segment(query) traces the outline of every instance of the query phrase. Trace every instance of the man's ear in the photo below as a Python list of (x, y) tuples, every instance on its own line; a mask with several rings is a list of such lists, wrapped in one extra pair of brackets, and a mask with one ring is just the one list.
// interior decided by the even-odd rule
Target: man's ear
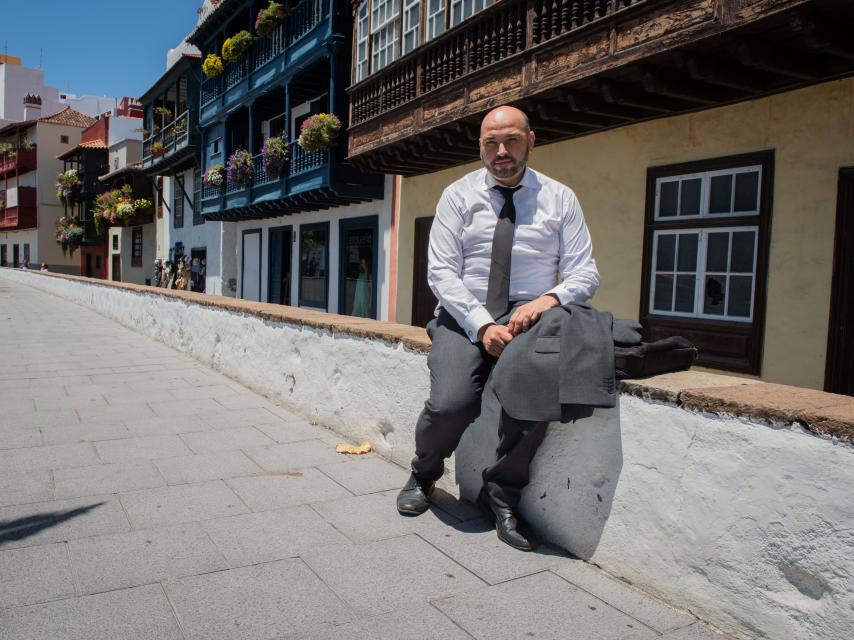
[(535, 142), (535, 135), (534, 131), (529, 131), (528, 136), (528, 143), (529, 151), (534, 149)]

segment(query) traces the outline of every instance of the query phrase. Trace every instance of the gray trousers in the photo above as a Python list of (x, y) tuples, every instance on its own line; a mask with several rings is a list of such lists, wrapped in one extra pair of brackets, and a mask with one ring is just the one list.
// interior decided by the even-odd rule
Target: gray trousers
[[(454, 452), (466, 428), (480, 415), (482, 391), (497, 359), (487, 353), (481, 343), (473, 344), (450, 314), (444, 310), (426, 326), (433, 343), (428, 358), (431, 384), (430, 395), (416, 423), (416, 456), (412, 461), (412, 470), (417, 477), (424, 480), (438, 480), (444, 472), (444, 460)], [(528, 484), (530, 463), (545, 435), (547, 423), (516, 420), (502, 410), (499, 426), (499, 442), (496, 452), (496, 461), (483, 471), (484, 488), (496, 504), (513, 508), (517, 505), (523, 488)], [(517, 303), (505, 315), (498, 318), (497, 323), (506, 323), (515, 307), (523, 303)]]

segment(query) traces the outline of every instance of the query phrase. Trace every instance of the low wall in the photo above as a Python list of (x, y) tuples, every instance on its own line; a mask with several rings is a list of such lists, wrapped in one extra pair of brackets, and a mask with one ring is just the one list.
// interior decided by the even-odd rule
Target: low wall
[[(734, 636), (835, 640), (849, 637), (854, 621), (854, 505), (850, 494), (854, 480), (854, 398), (706, 373), (684, 372), (622, 384), (619, 406), (573, 424), (553, 425), (533, 464), (531, 481), (520, 508), (544, 538), (676, 605), (685, 607)], [(352, 440), (369, 439), (378, 453), (406, 466), (413, 453), (415, 420), (428, 391), (427, 336), (418, 328), (205, 295), (64, 276), (0, 269), (0, 278), (17, 281), (76, 302), (180, 350)], [(487, 392), (481, 417), (467, 432), (445, 480), (451, 485), (456, 477), (461, 495), (472, 499), (480, 485), (479, 473), (495, 446), (496, 398)]]

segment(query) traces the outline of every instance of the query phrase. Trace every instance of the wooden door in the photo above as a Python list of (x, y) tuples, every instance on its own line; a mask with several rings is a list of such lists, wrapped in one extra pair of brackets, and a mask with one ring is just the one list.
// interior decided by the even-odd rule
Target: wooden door
[(825, 391), (854, 396), (854, 292), (851, 287), (854, 280), (854, 167), (840, 169), (838, 188), (837, 215), (834, 248), (834, 259), (825, 382)]
[(412, 321), (412, 325), (424, 327), (434, 316), (435, 309), (438, 302), (427, 282), (427, 261), (430, 231), (434, 217), (415, 218), (415, 238), (413, 276)]
[(112, 254), (112, 281), (121, 281), (121, 254)]

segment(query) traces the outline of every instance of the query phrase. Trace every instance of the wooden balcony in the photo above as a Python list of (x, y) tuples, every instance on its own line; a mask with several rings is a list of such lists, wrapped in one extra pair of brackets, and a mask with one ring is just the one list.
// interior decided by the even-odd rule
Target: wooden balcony
[(152, 174), (169, 170), (178, 170), (189, 163), (191, 165), (196, 162), (194, 158), (199, 146), (199, 136), (196, 132), (197, 115), (195, 110), (187, 110), (163, 127), (161, 131), (143, 140), (142, 168), (148, 173)]
[(4, 177), (9, 175), (20, 174), (35, 170), (37, 166), (37, 150), (35, 146), (30, 149), (17, 149), (15, 157), (0, 159), (0, 177)]
[(7, 231), (33, 228), (37, 227), (37, 187), (15, 187), (8, 189), (5, 193), (5, 202), (4, 207), (0, 209), (0, 229)]
[(478, 123), (486, 111), (501, 104), (514, 104), (527, 112), (540, 142), (553, 142), (640, 121), (719, 106), (854, 74), (854, 40), (850, 36), (854, 18), (854, 3), (835, 0), (505, 0), (491, 6), (348, 89), (351, 101), (348, 157), (363, 169), (415, 175), (478, 159)]

